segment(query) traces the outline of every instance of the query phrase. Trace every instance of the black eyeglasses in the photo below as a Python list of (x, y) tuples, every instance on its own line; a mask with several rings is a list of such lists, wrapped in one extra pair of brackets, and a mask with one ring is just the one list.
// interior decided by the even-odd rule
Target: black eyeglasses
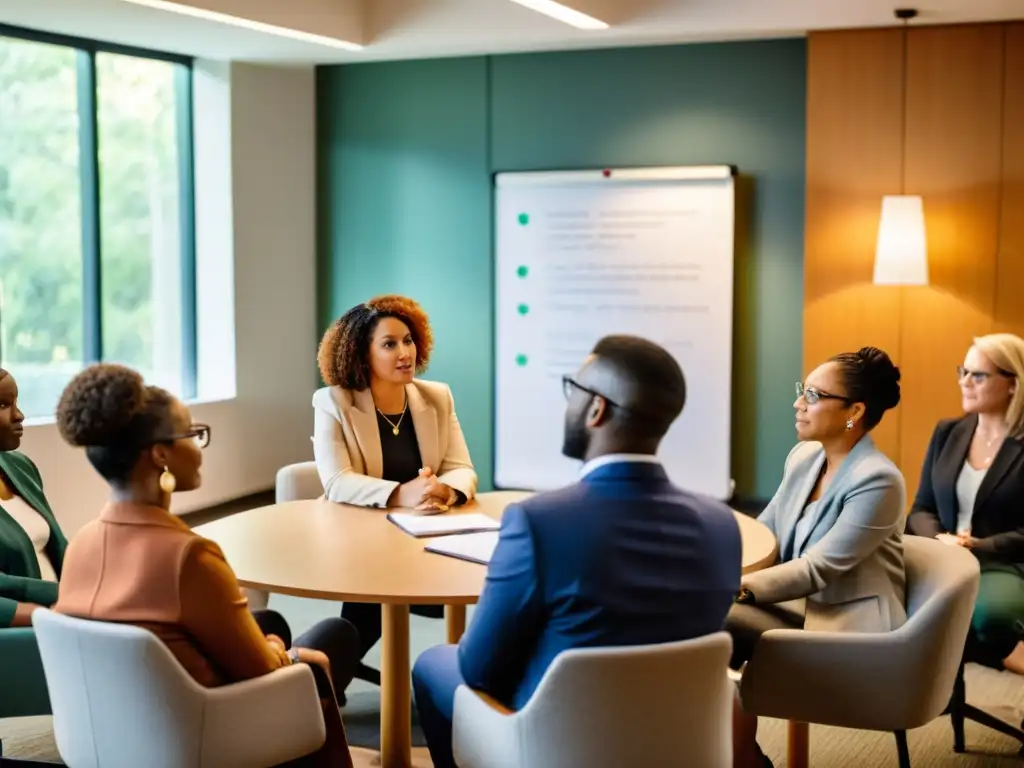
[(596, 397), (600, 397), (605, 400), (608, 404), (620, 408), (624, 408), (603, 394), (582, 385), (575, 381), (571, 376), (566, 375), (562, 377), (563, 390), (566, 400), (570, 398), (574, 390), (577, 389), (590, 395)]
[(194, 439), (200, 449), (204, 449), (209, 445), (211, 437), (211, 429), (208, 425), (202, 424), (193, 424), (189, 430), (182, 434), (171, 435), (160, 439), (156, 442), (172, 442), (181, 439)]
[(813, 405), (823, 399), (830, 399), (837, 400), (849, 403), (849, 398), (842, 396), (823, 392), (816, 389), (807, 387), (801, 382), (796, 382), (796, 391), (797, 397), (803, 397), (808, 405)]
[(1017, 378), (1012, 372), (1001, 369), (997, 369), (995, 373), (984, 371), (977, 371), (968, 369), (960, 364), (957, 368), (958, 381), (962, 381), (969, 377), (973, 384), (980, 385), (995, 374), (1005, 378)]

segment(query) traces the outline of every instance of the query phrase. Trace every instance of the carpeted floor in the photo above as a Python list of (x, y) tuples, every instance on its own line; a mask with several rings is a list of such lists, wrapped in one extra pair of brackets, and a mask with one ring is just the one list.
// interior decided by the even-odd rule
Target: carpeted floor
[[(957, 755), (952, 750), (952, 736), (948, 718), (941, 718), (908, 734), (913, 768), (998, 768), (1002, 766), (1021, 766), (1022, 760), (1017, 755), (1020, 745), (1009, 738), (970, 722), (966, 725), (967, 754)], [(897, 765), (895, 742), (891, 734), (811, 726), (811, 767), (816, 768), (862, 768)], [(1024, 678), (970, 664), (967, 671), (968, 701), (1009, 722), (1019, 724), (1024, 714)], [(60, 762), (53, 739), (50, 717), (0, 720), (0, 737), (5, 757)], [(350, 744), (376, 749), (379, 742), (379, 693), (377, 687), (355, 680), (348, 691), (348, 703), (343, 713)], [(325, 616), (337, 615), (338, 606), (332, 603), (274, 596), (270, 605), (284, 614), (297, 634)], [(785, 765), (786, 727), (783, 721), (762, 719), (757, 740), (778, 768)], [(414, 616), (411, 620), (411, 651), (414, 657), (428, 647), (444, 641), (444, 623)], [(379, 644), (366, 659), (375, 667), (379, 660)], [(414, 727), (413, 744), (424, 746), (422, 733)]]

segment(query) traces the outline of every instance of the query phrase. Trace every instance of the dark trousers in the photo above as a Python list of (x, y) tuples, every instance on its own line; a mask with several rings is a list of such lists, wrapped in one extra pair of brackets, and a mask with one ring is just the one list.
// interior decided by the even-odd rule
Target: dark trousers
[(725, 627), (733, 639), (733, 651), (729, 667), (738, 671), (742, 665), (750, 660), (761, 635), (772, 629), (784, 629), (803, 628), (803, 617), (792, 610), (785, 603), (777, 605), (763, 605), (733, 604), (726, 618)]
[[(335, 692), (344, 690), (353, 677), (358, 660), (356, 656), (358, 639), (355, 629), (349, 622), (339, 618), (332, 618), (320, 622), (295, 640), (295, 646), (320, 651), (329, 659), (333, 681), (320, 666), (310, 665), (321, 706), (325, 725), (326, 737), (324, 745), (314, 753), (284, 764), (278, 768), (352, 768), (352, 761)], [(265, 635), (273, 634), (279, 637), (288, 648), (292, 647), (291, 629), (282, 615), (272, 610), (257, 610), (252, 613), (258, 625)]]
[(972, 628), (977, 639), (980, 659), (997, 668), (1002, 668), (1002, 660), (1010, 655), (1022, 638), (1020, 625), (1024, 620), (1024, 579), (1013, 567), (987, 568), (981, 573), (979, 590), (972, 618)]
[(421, 727), (426, 738), (434, 768), (455, 768), (452, 745), (452, 729), (455, 691), (463, 682), (458, 660), (458, 645), (443, 645), (428, 649), (420, 655), (414, 666), (412, 673), (413, 692)]
[[(380, 640), (382, 632), (382, 619), (381, 604), (367, 603), (345, 602), (342, 607), (341, 617), (354, 625), (358, 634), (358, 657), (360, 661), (372, 647)], [(410, 609), (413, 614), (430, 618), (444, 619), (444, 607), (439, 605), (413, 605)]]

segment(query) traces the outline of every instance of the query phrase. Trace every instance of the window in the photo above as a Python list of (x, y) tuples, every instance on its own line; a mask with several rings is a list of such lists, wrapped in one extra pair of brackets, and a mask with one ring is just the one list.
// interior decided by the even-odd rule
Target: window
[(139, 370), (150, 381), (188, 398), (196, 392), (195, 277), (192, 153), (191, 65), (187, 59), (26, 31), (0, 26), (0, 364), (18, 378), (21, 407), (28, 417), (51, 417), (63, 387), (83, 366), (99, 360), (124, 363)]

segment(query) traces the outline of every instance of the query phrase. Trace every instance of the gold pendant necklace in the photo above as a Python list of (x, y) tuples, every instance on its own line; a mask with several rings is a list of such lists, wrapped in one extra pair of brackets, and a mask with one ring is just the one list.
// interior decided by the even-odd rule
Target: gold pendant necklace
[(400, 426), (407, 410), (407, 401), (397, 422), (397, 423), (391, 421), (378, 407), (377, 409), (378, 414), (392, 427), (392, 432), (394, 436), (398, 436), (400, 431)]

